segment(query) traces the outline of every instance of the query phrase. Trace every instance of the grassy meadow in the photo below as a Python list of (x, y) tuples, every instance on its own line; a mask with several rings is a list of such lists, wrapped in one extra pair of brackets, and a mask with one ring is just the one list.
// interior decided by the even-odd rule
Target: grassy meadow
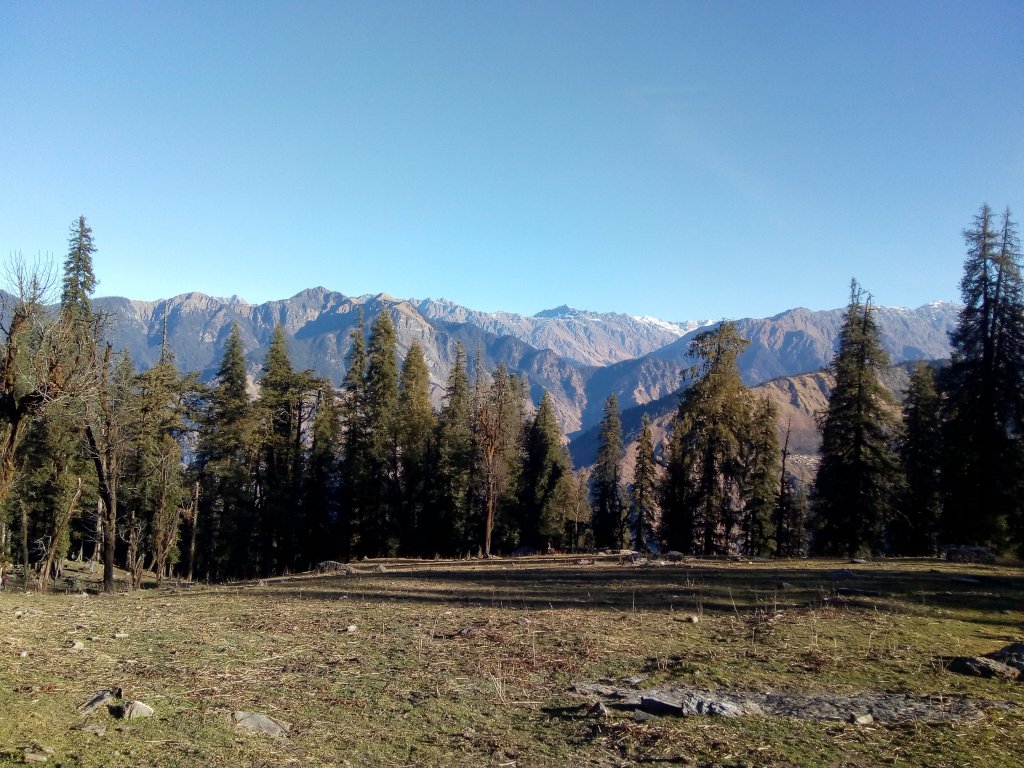
[[(929, 560), (898, 560), (856, 564), (819, 560), (763, 563), (696, 561), (651, 566), (601, 557), (478, 561), (364, 561), (352, 575), (306, 575), (233, 585), (176, 585), (108, 595), (26, 593), (16, 587), (0, 594), (0, 765), (127, 766), (496, 766), (970, 766), (1024, 766), (1024, 683), (957, 676), (945, 668), (943, 657), (988, 653), (1024, 637), (1024, 569), (1009, 566), (955, 565)], [(635, 717), (633, 711), (612, 709), (603, 717), (588, 713), (593, 700), (572, 692), (572, 683), (634, 679), (637, 686), (673, 685), (697, 689), (773, 692), (895, 692), (934, 697), (967, 697), (984, 708), (983, 718), (957, 723), (850, 724), (774, 717)], [(156, 710), (152, 717), (119, 721), (103, 711), (84, 719), (77, 709), (101, 689), (115, 687)], [(231, 724), (234, 711), (260, 712), (291, 725), (285, 737), (249, 732)]]

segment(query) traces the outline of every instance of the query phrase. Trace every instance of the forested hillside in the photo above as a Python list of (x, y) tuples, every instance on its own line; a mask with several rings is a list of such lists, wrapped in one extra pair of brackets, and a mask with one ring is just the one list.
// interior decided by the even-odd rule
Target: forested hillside
[[(144, 573), (223, 579), (285, 573), (364, 556), (456, 556), (602, 548), (670, 549), (697, 555), (798, 556), (809, 552), (933, 554), (951, 545), (974, 544), (1005, 553), (1022, 543), (1024, 292), (1015, 222), (984, 207), (968, 231), (960, 312), (932, 304), (915, 311), (883, 309), (853, 280), (847, 309), (832, 313), (788, 312), (770, 319), (707, 324), (642, 357), (602, 367), (588, 366), (468, 322), (424, 318), (415, 304), (382, 296), (354, 300), (320, 289), (259, 306), (193, 294), (157, 304), (95, 300), (94, 237), (83, 216), (72, 224), (57, 304), (50, 302), (47, 276), (14, 263), (0, 342), (0, 542), (5, 565), (15, 561), (45, 584), (68, 554), (102, 560), (107, 590), (117, 563), (139, 584)], [(583, 424), (597, 424), (589, 449), (578, 439), (574, 469), (565, 434)], [(906, 357), (941, 356), (950, 350), (949, 364), (892, 365)], [(776, 370), (811, 366), (811, 372), (750, 386)]]

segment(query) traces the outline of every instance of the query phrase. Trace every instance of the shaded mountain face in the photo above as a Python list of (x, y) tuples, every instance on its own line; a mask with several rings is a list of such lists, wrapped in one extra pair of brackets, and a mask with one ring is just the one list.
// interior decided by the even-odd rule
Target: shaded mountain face
[[(423, 347), (431, 377), (433, 402), (439, 405), (458, 343), (463, 345), (471, 362), (478, 351), (485, 369), (492, 370), (499, 362), (527, 380), (532, 400), (538, 403), (544, 389), (551, 394), (559, 420), (568, 435), (598, 423), (606, 397), (615, 392), (624, 410), (672, 396), (686, 381), (688, 345), (703, 323), (675, 323), (608, 313), (602, 314), (561, 307), (529, 317), (507, 313), (482, 313), (443, 300), (407, 301), (384, 295), (353, 297), (316, 287), (288, 299), (253, 305), (236, 298), (220, 299), (195, 292), (152, 303), (112, 297), (97, 299), (95, 305), (111, 315), (107, 335), (117, 349), (127, 348), (139, 368), (151, 367), (158, 359), (164, 323), (180, 370), (197, 371), (204, 380), (212, 378), (221, 360), (225, 341), (233, 323), (238, 323), (253, 379), (258, 379), (275, 325), (280, 323), (288, 336), (291, 358), (296, 369), (310, 369), (338, 384), (343, 380), (351, 333), (362, 314), (367, 330), (381, 311), (390, 311), (397, 330), (399, 355), (404, 356), (414, 340)], [(796, 308), (771, 318), (738, 320), (739, 332), (752, 342), (739, 361), (744, 380), (751, 385), (782, 376), (819, 370), (830, 362), (844, 310), (818, 312)], [(947, 331), (954, 326), (957, 309), (951, 304), (933, 304), (914, 310), (877, 308), (883, 340), (894, 360), (948, 358)]]

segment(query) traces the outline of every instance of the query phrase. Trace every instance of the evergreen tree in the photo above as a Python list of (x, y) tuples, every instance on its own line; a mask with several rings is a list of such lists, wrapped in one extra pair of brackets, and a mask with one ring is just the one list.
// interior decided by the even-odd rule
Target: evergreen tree
[(178, 541), (179, 530), (188, 504), (181, 443), (186, 434), (186, 404), (189, 393), (195, 386), (193, 377), (181, 378), (173, 361), (173, 356), (168, 346), (165, 330), (160, 359), (157, 364), (137, 377), (138, 415), (133, 463), (134, 487), (134, 505), (139, 511), (148, 530), (154, 570), (159, 581), (168, 575), (179, 554)]
[(963, 302), (956, 329), (950, 335), (953, 357), (941, 380), (946, 404), (946, 456), (943, 466), (944, 503), (941, 534), (946, 543), (980, 543), (1000, 548), (1007, 539), (1010, 526), (1019, 521), (1024, 500), (1024, 453), (1021, 442), (1024, 414), (1024, 287), (1021, 274), (1021, 253), (1016, 228), (1008, 209), (998, 227), (988, 206), (983, 206), (972, 228), (963, 232), (969, 249), (960, 286)]
[(222, 361), (200, 417), (200, 434), (198, 452), (199, 481), (201, 486), (199, 523), (203, 529), (199, 538), (202, 543), (201, 562), (204, 571), (211, 578), (218, 579), (233, 576), (256, 576), (260, 571), (257, 519), (255, 505), (254, 457), (256, 442), (256, 418), (247, 389), (245, 354), (238, 325), (234, 324), (226, 341)]
[(394, 555), (398, 546), (398, 534), (395, 514), (400, 502), (398, 475), (398, 389), (397, 338), (390, 314), (385, 307), (378, 315), (372, 327), (367, 352), (367, 364), (365, 384), (365, 411), (367, 435), (369, 443), (369, 473), (367, 487), (366, 506), (359, 521), (360, 550), (366, 555)]
[(434, 544), (438, 551), (456, 554), (467, 552), (472, 545), (471, 514), (471, 491), (475, 458), (472, 430), (472, 406), (465, 352), (460, 343), (456, 349), (455, 360), (447, 381), (445, 401), (439, 414), (437, 441), (437, 484), (434, 496), (436, 514), (433, 528), (436, 532)]
[(309, 372), (295, 372), (290, 360), (283, 328), (279, 323), (274, 330), (260, 382), (260, 394), (256, 406), (260, 458), (257, 493), (263, 568), (265, 573), (278, 573), (298, 567), (305, 528), (302, 483), (304, 472), (303, 438), (312, 415), (314, 397), (319, 384)]
[(562, 433), (556, 418), (551, 397), (545, 392), (531, 422), (526, 429), (522, 471), (519, 491), (521, 524), (520, 543), (540, 551), (563, 547), (567, 542), (566, 512), (576, 492), (576, 479), (572, 472), (571, 461), (562, 440)]
[(663, 496), (663, 538), (671, 549), (705, 555), (726, 554), (735, 545), (734, 538), (742, 519), (743, 445), (750, 428), (748, 393), (739, 375), (736, 358), (749, 342), (739, 336), (734, 322), (723, 322), (716, 327), (697, 335), (690, 344), (688, 355), (701, 362), (690, 370), (695, 379), (682, 397), (670, 440)]
[(68, 254), (63, 265), (63, 275), (61, 299), (61, 311), (67, 315), (72, 315), (87, 330), (91, 325), (93, 320), (91, 303), (91, 297), (95, 290), (97, 283), (94, 272), (92, 255), (96, 252), (91, 229), (87, 224), (84, 216), (80, 216), (71, 226)]
[(622, 548), (628, 544), (627, 517), (622, 494), (622, 485), (620, 464), (624, 451), (621, 424), (617, 397), (613, 392), (606, 401), (600, 426), (598, 455), (591, 480), (592, 512), (592, 522), (595, 546), (600, 547)]
[(915, 556), (934, 555), (936, 546), (936, 536), (941, 510), (941, 490), (942, 438), (941, 401), (931, 366), (922, 362), (915, 366), (903, 406), (903, 434), (900, 446), (900, 452), (906, 485), (896, 512), (888, 527), (888, 538), (891, 551), (895, 554)]
[[(497, 522), (507, 529), (509, 520), (499, 520), (501, 510), (509, 505), (512, 491), (515, 487), (520, 463), (520, 438), (522, 427), (523, 391), (516, 378), (500, 363), (490, 380), (482, 370), (478, 358), (477, 371), (474, 382), (474, 409), (473, 432), (477, 449), (478, 471), (476, 475), (480, 485), (479, 496), (482, 502), (482, 550), (484, 557), (490, 557), (494, 530)], [(506, 540), (517, 537), (505, 535)]]
[(399, 385), (398, 422), (398, 433), (400, 464), (401, 504), (398, 522), (400, 545), (400, 553), (404, 556), (427, 553), (421, 551), (421, 536), (424, 532), (427, 497), (431, 472), (430, 462), (433, 457), (431, 442), (436, 428), (436, 417), (431, 403), (429, 374), (422, 349), (418, 342), (413, 341), (403, 363)]
[(778, 413), (774, 403), (766, 397), (748, 399), (750, 425), (741, 444), (741, 494), (743, 502), (742, 523), (744, 538), (744, 554), (762, 556), (778, 552), (779, 543), (774, 537), (776, 532), (773, 527), (778, 499), (776, 484), (779, 473), (780, 450), (777, 431)]
[(657, 474), (650, 418), (644, 413), (641, 432), (636, 450), (633, 480), (631, 488), (631, 516), (633, 528), (633, 543), (636, 550), (642, 552), (649, 551), (657, 547), (657, 524), (659, 515), (657, 493)]
[(790, 470), (788, 465), (791, 422), (787, 427), (784, 444), (782, 449), (775, 509), (775, 554), (779, 557), (798, 557), (805, 553), (805, 530), (807, 514), (807, 502), (806, 493), (801, 482)]
[(342, 434), (341, 493), (339, 530), (340, 550), (347, 559), (352, 553), (357, 524), (362, 518), (368, 506), (368, 487), (371, 476), (371, 448), (366, 405), (366, 368), (367, 364), (365, 330), (363, 317), (361, 309), (357, 322), (350, 335), (351, 345), (347, 359), (347, 368), (342, 387), (343, 392), (341, 408)]
[(341, 441), (341, 424), (333, 386), (327, 381), (321, 381), (316, 397), (309, 455), (306, 464), (305, 502), (306, 516), (306, 543), (304, 549), (310, 566), (325, 560), (336, 559), (339, 555), (340, 486), (341, 482), (339, 448)]
[[(83, 404), (83, 418), (88, 454), (95, 468), (98, 484), (98, 492), (102, 505), (104, 592), (113, 592), (114, 562), (118, 536), (119, 495), (122, 481), (127, 474), (137, 435), (134, 367), (126, 352), (115, 360), (109, 343), (97, 368), (95, 387)], [(126, 565), (132, 576), (132, 586), (137, 586), (141, 566), (138, 555), (140, 529), (135, 525), (134, 509), (129, 509), (129, 523), (125, 526), (130, 545)]]
[(879, 374), (890, 362), (882, 346), (870, 298), (866, 299), (859, 285), (854, 281), (836, 353), (830, 367), (836, 381), (830, 394), (828, 410), (821, 423), (822, 437), (821, 459), (814, 485), (814, 510), (821, 526), (816, 546), (820, 551), (853, 557), (864, 550), (877, 551), (881, 548), (883, 522), (889, 517), (900, 481), (898, 460), (894, 450), (897, 428), (892, 398), (879, 379)]

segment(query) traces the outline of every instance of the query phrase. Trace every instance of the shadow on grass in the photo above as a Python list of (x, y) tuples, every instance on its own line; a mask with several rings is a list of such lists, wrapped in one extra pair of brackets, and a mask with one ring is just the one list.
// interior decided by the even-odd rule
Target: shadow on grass
[[(947, 567), (929, 568), (871, 564), (867, 567), (848, 567), (834, 562), (785, 566), (702, 563), (658, 567), (626, 565), (516, 565), (504, 561), (470, 567), (434, 565), (342, 576), (273, 580), (266, 585), (269, 594), (300, 599), (335, 600), (339, 598), (530, 609), (571, 608), (621, 612), (670, 609), (684, 613), (734, 613), (783, 608), (819, 608), (829, 604), (868, 609), (889, 606), (905, 613), (923, 613), (939, 608), (957, 613), (966, 621), (985, 613), (985, 622), (1017, 626), (1024, 603), (1024, 576), (1014, 569), (995, 569), (994, 574)], [(1005, 619), (996, 616), (1009, 611)]]

